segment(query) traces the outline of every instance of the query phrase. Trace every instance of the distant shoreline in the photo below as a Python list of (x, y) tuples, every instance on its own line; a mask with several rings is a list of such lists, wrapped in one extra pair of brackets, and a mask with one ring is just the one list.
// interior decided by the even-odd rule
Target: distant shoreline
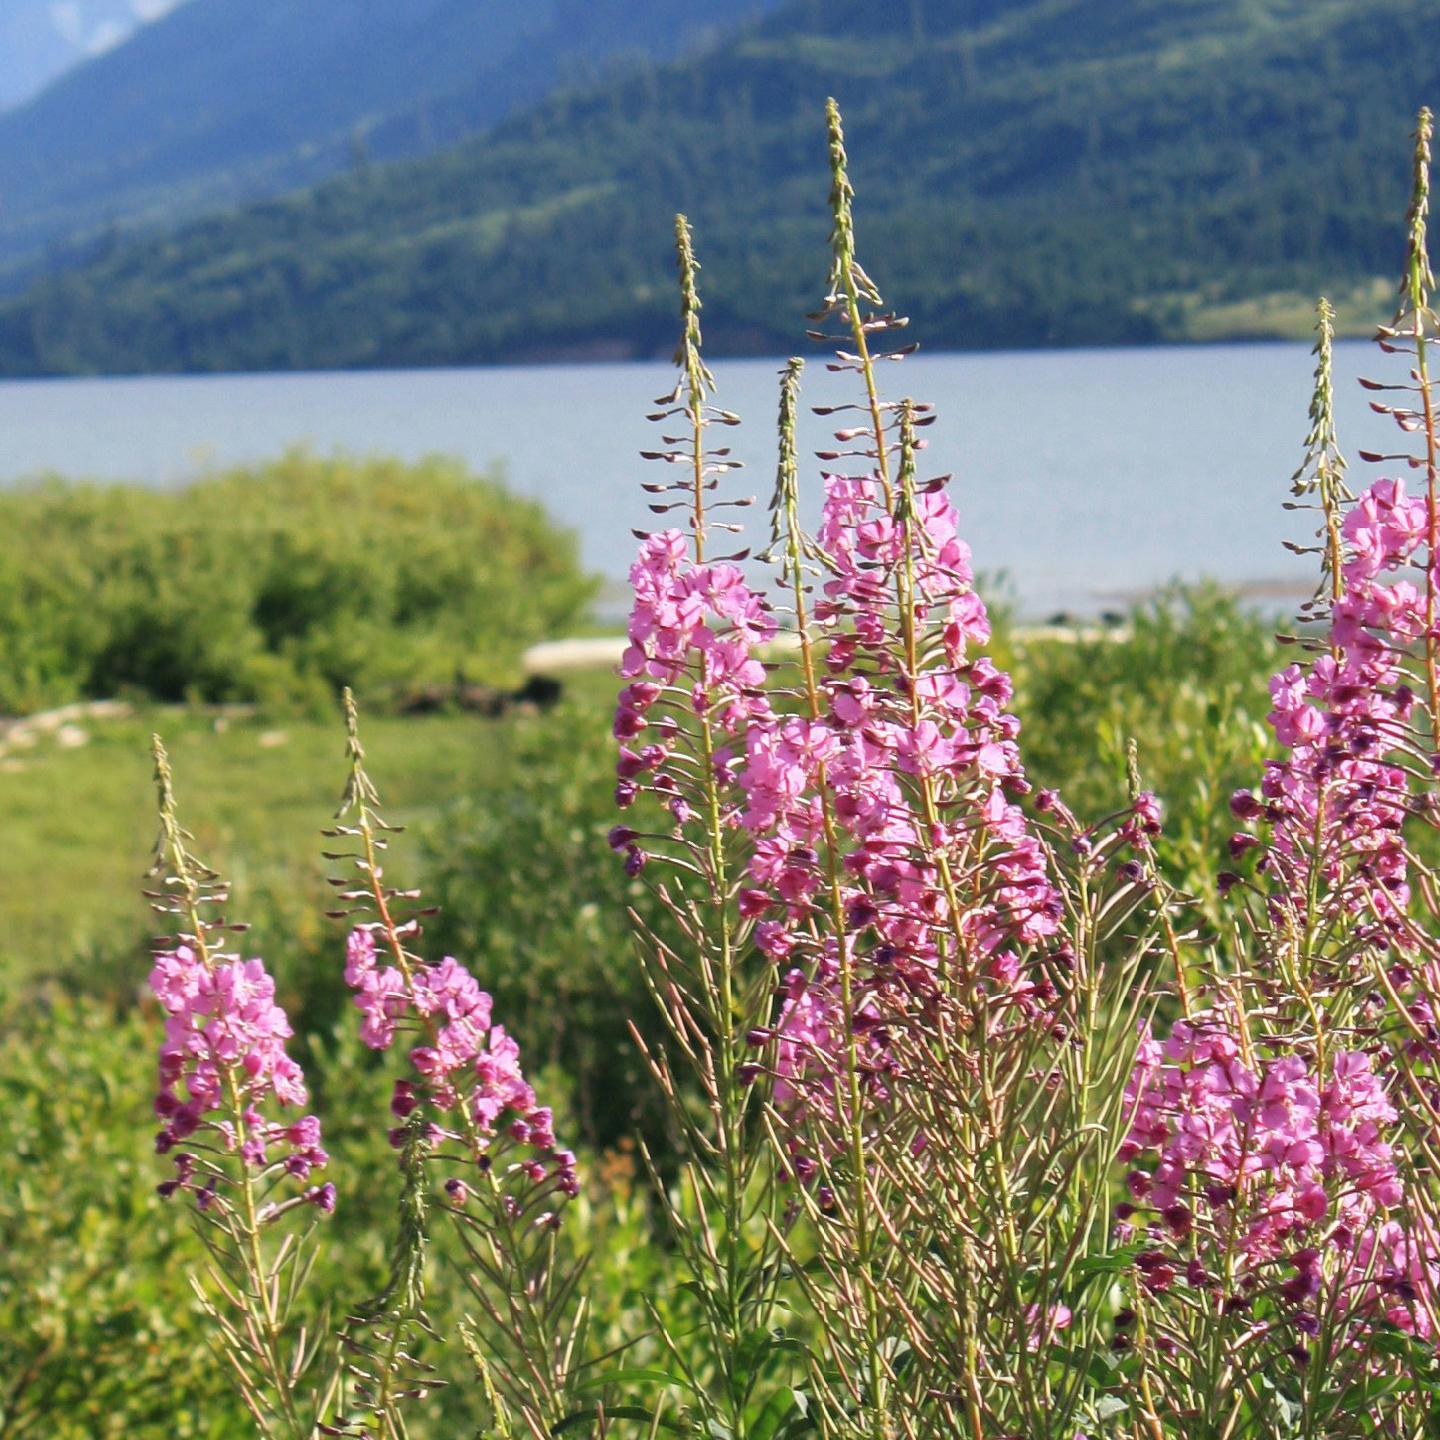
[[(234, 369), (60, 372), (29, 374), (0, 374), (0, 387), (15, 388), (39, 385), (142, 382), (149, 381), (263, 380), (284, 377), (318, 377), (463, 374), (478, 371), (520, 372), (610, 368), (672, 366), (670, 351), (643, 354), (606, 344), (566, 347), (561, 354), (524, 356), (502, 361), (478, 360), (460, 363), (398, 365), (372, 364), (313, 369), (301, 367), (258, 370)], [(1288, 335), (1238, 335), (1131, 342), (954, 348), (922, 345), (915, 358), (936, 359), (1012, 356), (1110, 354), (1121, 352), (1154, 352), (1270, 349), (1311, 345), (1310, 334)], [(727, 350), (714, 345), (707, 363), (724, 365), (741, 362), (783, 365), (788, 356), (777, 349)], [(1372, 340), (1368, 332), (1339, 335), (1338, 348), (1368, 346)], [(798, 351), (808, 358), (824, 358), (824, 349), (809, 344)]]

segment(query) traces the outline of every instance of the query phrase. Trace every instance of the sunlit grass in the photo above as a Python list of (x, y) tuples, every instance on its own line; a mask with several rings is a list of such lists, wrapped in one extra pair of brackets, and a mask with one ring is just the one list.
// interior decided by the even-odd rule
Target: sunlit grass
[[(46, 973), (72, 956), (138, 936), (147, 922), (140, 890), (155, 834), (149, 736), (160, 731), (172, 753), (182, 817), (195, 834), (197, 852), (236, 881), (236, 915), (244, 915), (247, 896), (282, 888), (303, 890), (312, 914), (324, 895), (320, 831), (335, 810), (345, 770), (340, 722), (219, 718), (162, 707), (119, 720), (80, 722), (87, 743), (67, 749), (48, 736), (0, 761), (0, 803), (7, 819), (0, 873), (7, 930), (0, 980)], [(516, 737), (546, 723), (545, 716), (522, 712), (496, 721), (457, 713), (408, 718), (377, 715), (366, 718), (367, 745), (396, 819), (416, 829), (460, 797), (483, 795), (505, 779)], [(397, 869), (415, 866), (417, 836), (397, 836), (393, 853)], [(609, 684), (603, 676), (570, 681), (572, 690)]]

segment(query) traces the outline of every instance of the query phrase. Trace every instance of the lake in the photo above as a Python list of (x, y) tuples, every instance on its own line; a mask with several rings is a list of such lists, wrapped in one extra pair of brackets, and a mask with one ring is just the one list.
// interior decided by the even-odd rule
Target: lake
[[(1061, 610), (1086, 615), (1117, 607), (1175, 578), (1215, 577), (1264, 602), (1286, 604), (1304, 592), (1313, 567), (1282, 549), (1284, 538), (1303, 539), (1303, 519), (1280, 508), (1303, 450), (1313, 361), (1304, 345), (1255, 345), (923, 355), (881, 369), (886, 391), (938, 404), (921, 473), (950, 473), (978, 571), (1002, 579), (1021, 614), (1035, 619)], [(0, 481), (11, 482), (45, 472), (175, 487), (214, 467), (266, 458), (291, 445), (415, 456), (431, 452), (458, 454), (478, 467), (500, 467), (515, 490), (538, 499), (579, 533), (585, 562), (611, 580), (611, 607), (633, 550), (631, 528), (652, 522), (638, 482), (658, 477), (636, 454), (659, 443), (644, 414), (672, 382), (669, 365), (647, 363), (416, 371), (18, 381), (0, 383)], [(768, 494), (773, 473), (778, 360), (717, 361), (718, 403), (743, 415), (744, 427), (719, 432), (749, 468), (733, 482), (746, 493)], [(1396, 450), (1394, 429), (1371, 412), (1356, 375), (1403, 378), (1403, 361), (1357, 341), (1336, 346), (1339, 433), (1357, 481), (1371, 468), (1353, 461), (1357, 448)], [(806, 400), (816, 404), (854, 398), (855, 378), (826, 374), (821, 355), (806, 368)], [(826, 445), (826, 426), (809, 414), (801, 437), (807, 453)], [(753, 542), (763, 543), (763, 506), (753, 513)]]

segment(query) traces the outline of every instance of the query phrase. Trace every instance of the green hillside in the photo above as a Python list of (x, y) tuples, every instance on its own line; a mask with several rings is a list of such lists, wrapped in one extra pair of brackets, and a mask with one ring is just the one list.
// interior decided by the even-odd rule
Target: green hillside
[(10, 373), (407, 365), (659, 353), (670, 343), (669, 218), (678, 207), (691, 213), (706, 268), (707, 337), (717, 351), (771, 351), (790, 346), (823, 281), (826, 223), (822, 100), (834, 92), (846, 112), (864, 248), (877, 281), (932, 346), (1034, 346), (1290, 332), (1305, 325), (1309, 297), (1322, 285), (1358, 316), (1385, 304), (1376, 288), (1398, 268), (1411, 122), (1418, 103), (1440, 99), (1440, 20), (1430, 0), (899, 0), (795, 0), (701, 56), (548, 102), (475, 141), (422, 160), (372, 168), (286, 199), (211, 218), (161, 240), (119, 241), (84, 268), (52, 277), (0, 310), (0, 362)]
[(572, 88), (701, 46), (745, 15), (775, 8), (774, 0), (320, 0), (186, 0), (126, 42), (76, 67), (23, 107), (0, 115), (0, 280), (10, 286), (48, 252), (74, 259), (116, 225), (172, 224), (218, 208), (290, 190), (372, 162), (428, 153), (480, 132), (560, 88)]

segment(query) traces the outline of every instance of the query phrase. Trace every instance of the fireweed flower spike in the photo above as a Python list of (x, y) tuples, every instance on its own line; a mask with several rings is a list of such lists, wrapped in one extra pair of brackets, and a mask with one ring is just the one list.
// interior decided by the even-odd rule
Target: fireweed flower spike
[(1354, 499), (1340, 480), (1344, 465), (1335, 440), (1331, 388), (1331, 313), (1322, 301), (1318, 330), (1316, 380), (1305, 464), (1297, 475), (1296, 493), (1315, 493), (1323, 515), (1321, 538), (1329, 587), (1312, 606), (1325, 621), (1324, 648), (1308, 665), (1292, 664), (1273, 678), (1271, 723), (1285, 754), (1268, 766), (1260, 792), (1238, 791), (1231, 806), (1246, 827), (1231, 844), (1237, 856), (1256, 845), (1259, 830), (1269, 830), (1261, 866), (1270, 878), (1268, 905), (1283, 908), (1299, 970), (1309, 972), (1331, 917), (1317, 912), (1327, 904), (1351, 941), (1347, 946), (1330, 945), (1324, 963), (1362, 969), (1365, 957), (1415, 946), (1407, 916), (1411, 900), (1411, 858), (1405, 834), (1414, 778), (1427, 790), (1432, 784), (1439, 723), (1435, 675), (1440, 618), (1437, 614), (1436, 426), (1427, 348), (1435, 322), (1426, 238), (1431, 120), (1423, 110), (1417, 126), (1413, 194), (1407, 225), (1407, 252), (1397, 314), (1377, 337), (1383, 352), (1409, 351), (1415, 359), (1408, 384), (1363, 383), (1372, 392), (1417, 393), (1420, 404), (1371, 402), (1406, 434), (1422, 433), (1421, 456), (1361, 454), (1372, 463), (1401, 462), (1424, 475), (1424, 494), (1410, 495), (1404, 477), (1381, 477)]
[[(421, 933), (420, 892), (391, 886), (382, 865), (391, 827), (382, 816), (378, 794), (364, 767), (355, 702), (345, 692), (349, 773), (335, 828), (325, 832), (352, 847), (326, 858), (349, 860), (350, 875), (332, 881), (345, 908), (331, 914), (354, 921), (346, 943), (345, 976), (362, 1016), (361, 1036), (373, 1050), (406, 1045), (409, 1071), (393, 1085), (391, 1142), (401, 1151), (409, 1194), (417, 1165), (431, 1175), (473, 1267), (466, 1277), (488, 1323), (487, 1337), (506, 1347), (511, 1363), (493, 1370), (507, 1404), (538, 1440), (569, 1410), (570, 1362), (583, 1337), (584, 1307), (575, 1303), (572, 1276), (556, 1261), (555, 1236), (564, 1206), (579, 1190), (575, 1155), (557, 1144), (551, 1111), (540, 1105), (521, 1068), (518, 1045), (493, 1018), (492, 1000), (465, 967), (450, 956), (431, 964), (411, 948)], [(418, 1258), (407, 1288), (418, 1304), (409, 1317), (423, 1326)], [(386, 1402), (408, 1382), (399, 1377), (378, 1399)], [(377, 1417), (384, 1406), (371, 1399)]]
[[(1331, 374), (1333, 313), (1320, 303), (1310, 432), (1293, 491), (1316, 510), (1322, 584), (1304, 610), (1308, 655), (1272, 678), (1270, 722), (1280, 749), (1257, 788), (1235, 793), (1231, 857), (1248, 877), (1230, 888), (1239, 901), (1235, 954), (1209, 966), (1209, 1006), (1173, 1026), (1163, 1041), (1146, 1032), (1127, 1096), (1132, 1126), (1122, 1155), (1129, 1194), (1118, 1215), (1120, 1237), (1138, 1244), (1134, 1297), (1165, 1360), (1152, 1371), (1170, 1403), (1218, 1434), (1248, 1406), (1255, 1423), (1298, 1423), (1303, 1434), (1412, 1434), (1434, 1402), (1417, 1377), (1434, 1372), (1440, 1283), (1434, 1138), (1437, 1130), (1435, 886), (1421, 855), (1435, 812), (1437, 590), (1435, 424), (1426, 350), (1435, 326), (1426, 244), (1431, 116), (1422, 111), (1416, 133), (1414, 183), (1398, 314), (1378, 335), (1382, 351), (1413, 356), (1407, 384), (1361, 383), (1388, 398), (1372, 407), (1422, 442), (1422, 454), (1360, 455), (1423, 476), (1422, 491), (1411, 494), (1404, 475), (1385, 475), (1352, 496), (1335, 433)], [(1289, 1368), (1287, 1411), (1258, 1392)]]
[[(768, 962), (753, 950), (754, 922), (743, 889), (743, 792), (736, 780), (752, 733), (775, 723), (759, 648), (774, 635), (777, 622), (740, 567), (749, 552), (716, 553), (717, 536), (734, 537), (740, 527), (722, 517), (752, 505), (721, 488), (735, 466), (728, 447), (711, 444), (713, 427), (734, 427), (739, 418), (714, 404), (714, 381), (702, 358), (698, 272), (688, 221), (680, 215), (674, 224), (681, 313), (676, 385), (648, 418), (675, 431), (642, 457), (675, 477), (644, 484), (655, 514), (681, 517), (680, 526), (652, 534), (637, 532), (641, 550), (629, 575), (634, 597), (613, 732), (619, 744), (616, 801), (626, 815), (610, 836), (628, 871), (655, 890), (664, 925), (637, 935), (645, 979), (674, 1045), (645, 1053), (689, 1154), (677, 1193), (657, 1178), (656, 1192), (699, 1307), (696, 1322), (712, 1346), (714, 1376), (696, 1376), (685, 1358), (687, 1342), (660, 1324), (659, 1337), (685, 1378), (685, 1407), (716, 1433), (744, 1435), (751, 1408), (789, 1393), (778, 1383), (787, 1359), (773, 1341), (778, 1260), (773, 1233), (783, 1209), (766, 1149), (752, 1140), (766, 1085), (755, 1085), (745, 1038), (769, 1021), (773, 979)], [(692, 1083), (705, 1100), (702, 1112), (686, 1096)]]
[(292, 1315), (311, 1220), (336, 1208), (336, 1187), (316, 1174), (327, 1164), (318, 1118), (304, 1113), (307, 1097), (303, 1074), (284, 1047), (292, 1032), (264, 963), (223, 949), (246, 927), (228, 924), (216, 912), (229, 899), (226, 882), (193, 855), (177, 814), (169, 757), (158, 736), (152, 742), (160, 813), (150, 905), (177, 926), (176, 933), (158, 940), (149, 984), (166, 1016), (155, 1111), (161, 1122), (155, 1149), (173, 1160), (174, 1174), (158, 1187), (162, 1195), (183, 1194), (193, 1202), (196, 1227), (213, 1261), (194, 1288), (218, 1332), (218, 1345), (262, 1436), (310, 1436), (327, 1404), (334, 1384), (312, 1388), (310, 1376), (321, 1336), (308, 1342)]
[[(792, 361), (782, 374), (778, 468), (770, 548), (799, 637), (799, 675), (791, 691), (772, 682), (776, 713), (750, 723), (738, 776), (748, 857), (738, 901), (759, 949), (779, 970), (776, 1019), (752, 1032), (756, 1071), (774, 1083), (768, 1125), (823, 1263), (820, 1270), (791, 1253), (826, 1342), (811, 1371), (829, 1413), (849, 1412), (863, 1435), (931, 1434), (962, 1404), (968, 1435), (1053, 1424), (1079, 1414), (1077, 1389), (1061, 1396), (1042, 1357), (1073, 1310), (1061, 1296), (1064, 1273), (1031, 1262), (1021, 1238), (1030, 1202), (1017, 1196), (1072, 1184), (1052, 1168), (1074, 1136), (1046, 1126), (1095, 1105), (1117, 1116), (1129, 1041), (1119, 1031), (1103, 1059), (1103, 1100), (1085, 1066), (1068, 1064), (1044, 1116), (1010, 1103), (1047, 1045), (1065, 1053), (1076, 970), (1094, 985), (1090, 932), (1081, 964), (1060, 934), (1067, 915), (1048, 841), (1017, 803), (1031, 791), (1019, 757), (1009, 678), (980, 652), (990, 630), (943, 480), (922, 480), (916, 468), (931, 407), (880, 399), (871, 344), (906, 322), (866, 310), (882, 302), (855, 256), (852, 202), (838, 109), (830, 106), (832, 265), (822, 322), (833, 317), (843, 330), (831, 369), (860, 376), (864, 398), (820, 413), (859, 412), (820, 457), (826, 468), (820, 528), (813, 539), (799, 530), (795, 430), (800, 368)], [(1007, 1169), (1006, 1145), (1039, 1164), (1044, 1180)], [(1001, 1401), (982, 1394), (981, 1375), (1010, 1366)], [(1080, 831), (1054, 795), (1042, 806), (1071, 840)], [(973, 1115), (974, 1137), (955, 1146), (955, 1114)], [(1077, 900), (1093, 923), (1099, 899), (1088, 891)], [(902, 1351), (928, 1359), (899, 1368), (890, 1359)], [(1155, 819), (1145, 806), (1134, 820), (1138, 837)], [(1121, 843), (1115, 835), (1097, 843), (1102, 859)], [(1086, 1319), (1080, 1346), (1094, 1344), (1094, 1322)], [(1094, 1220), (1094, 1196), (1078, 1204)]]
[(1246, 826), (1231, 843), (1236, 860), (1254, 845), (1256, 821), (1270, 830), (1263, 865), (1274, 881), (1269, 904), (1282, 907), (1297, 969), (1307, 974), (1319, 960), (1320, 903), (1338, 905), (1337, 921), (1354, 931), (1358, 940), (1383, 947), (1398, 935), (1409, 899), (1408, 862), (1403, 830), (1409, 808), (1407, 750), (1424, 764), (1425, 749), (1410, 727), (1417, 711), (1417, 695), (1406, 673), (1406, 652), (1425, 632), (1423, 591), (1408, 579), (1390, 577), (1416, 564), (1429, 576), (1435, 567), (1425, 548), (1427, 500), (1407, 495), (1402, 480), (1380, 479), (1353, 501), (1338, 478), (1345, 465), (1335, 442), (1330, 390), (1331, 334), (1328, 311), (1321, 309), (1311, 433), (1297, 488), (1316, 495), (1321, 509), (1321, 548), (1329, 584), (1306, 609), (1325, 621), (1324, 650), (1308, 664), (1294, 663), (1272, 678), (1270, 722), (1285, 754), (1268, 765), (1259, 793), (1237, 792), (1231, 809)]

